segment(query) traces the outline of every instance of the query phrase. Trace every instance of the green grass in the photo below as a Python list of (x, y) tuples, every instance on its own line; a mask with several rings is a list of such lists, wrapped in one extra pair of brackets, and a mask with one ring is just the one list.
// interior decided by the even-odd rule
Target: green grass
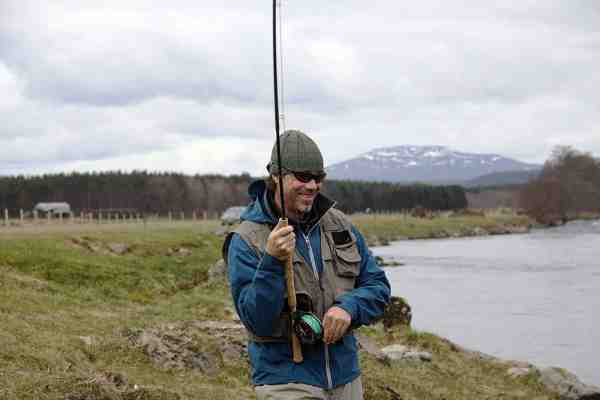
[(547, 391), (539, 382), (535, 374), (517, 379), (509, 377), (506, 372), (510, 367), (509, 363), (484, 360), (466, 353), (447, 340), (426, 332), (418, 332), (409, 328), (397, 329), (387, 332), (377, 328), (360, 328), (382, 344), (400, 343), (432, 354), (433, 358), (431, 362), (401, 362), (388, 367), (383, 367), (380, 361), (367, 354), (361, 354), (361, 364), (366, 372), (363, 382), (365, 386), (365, 398), (370, 400), (381, 399), (398, 399), (391, 393), (396, 392), (405, 400), (424, 400), (501, 399), (546, 399), (558, 400), (557, 396)]
[(380, 241), (390, 241), (409, 238), (414, 239), (431, 238), (442, 232), (449, 236), (456, 235), (469, 235), (474, 228), (479, 228), (492, 231), (499, 228), (508, 227), (526, 227), (531, 225), (532, 221), (527, 217), (505, 212), (490, 212), (484, 216), (455, 216), (449, 213), (443, 213), (432, 219), (414, 217), (408, 214), (397, 213), (384, 215), (378, 214), (359, 214), (352, 217), (353, 221), (370, 242), (376, 237)]
[[(142, 399), (196, 398), (197, 393), (208, 393), (215, 399), (246, 398), (250, 392), (247, 366), (242, 366), (243, 373), (224, 370), (216, 377), (205, 377), (201, 373), (190, 371), (176, 372), (158, 370), (140, 350), (131, 345), (125, 332), (175, 321), (228, 318), (230, 302), (228, 290), (224, 284), (208, 284), (206, 271), (220, 256), (221, 238), (206, 232), (206, 228), (182, 225), (168, 228), (90, 233), (54, 232), (13, 237), (4, 236), (0, 243), (0, 371), (0, 399), (64, 399), (66, 395), (76, 399), (122, 399), (132, 395), (125, 384), (122, 393), (105, 383), (107, 374), (122, 374), (130, 384), (144, 389), (134, 393)], [(115, 255), (106, 250), (94, 252), (73, 243), (83, 238), (104, 249), (108, 243), (126, 243), (132, 250), (124, 255)], [(189, 249), (192, 253), (187, 256), (170, 255), (168, 250), (181, 247)], [(86, 345), (81, 337), (93, 337), (94, 345)]]
[[(5, 229), (0, 236), (0, 399), (70, 400), (189, 399), (208, 398), (216, 400), (253, 398), (247, 363), (223, 364), (216, 374), (204, 374), (196, 370), (170, 370), (157, 367), (131, 339), (133, 332), (192, 320), (231, 319), (231, 302), (228, 289), (224, 283), (208, 283), (207, 270), (219, 258), (222, 238), (209, 232), (217, 225), (180, 223), (141, 227), (61, 229), (22, 231), (12, 227), (14, 234)], [(457, 351), (446, 341), (431, 334), (409, 331), (383, 332), (380, 326), (361, 328), (381, 344), (405, 343), (434, 353), (434, 362), (386, 367), (369, 355), (361, 355), (367, 399), (394, 399), (394, 391), (401, 394), (402, 399), (554, 399), (540, 388), (535, 377), (512, 379), (506, 375), (506, 366), (472, 359)], [(373, 235), (398, 235), (406, 229), (435, 229), (437, 221), (416, 221), (414, 227), (405, 228), (403, 216), (379, 217), (370, 225), (360, 220), (361, 226)], [(210, 349), (215, 339), (199, 332), (191, 337), (193, 348)], [(125, 243), (131, 251), (117, 256), (106, 249), (109, 243)], [(189, 255), (179, 255), (173, 251), (182, 247), (191, 250)], [(98, 251), (90, 251), (81, 241), (92, 244)]]

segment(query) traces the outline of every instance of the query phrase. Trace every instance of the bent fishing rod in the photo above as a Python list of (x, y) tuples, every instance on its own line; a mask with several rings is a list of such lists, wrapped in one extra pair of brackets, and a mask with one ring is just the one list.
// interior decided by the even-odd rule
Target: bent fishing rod
[[(279, 109), (278, 86), (277, 61), (277, 10), (277, 0), (273, 0), (272, 12), (273, 42), (273, 66), (274, 88), (274, 103), (276, 144), (278, 168), (279, 190), (281, 205), (281, 218), (282, 226), (287, 226), (288, 222), (286, 215), (283, 184), (283, 173), (280, 143), (280, 120)], [(294, 363), (301, 363), (303, 360), (301, 345), (299, 339), (292, 326), (295, 313), (296, 313), (296, 293), (294, 283), (294, 274), (292, 257), (291, 256), (286, 260), (285, 271), (286, 283), (288, 296), (287, 297), (288, 306), (290, 311), (290, 329), (293, 359)]]

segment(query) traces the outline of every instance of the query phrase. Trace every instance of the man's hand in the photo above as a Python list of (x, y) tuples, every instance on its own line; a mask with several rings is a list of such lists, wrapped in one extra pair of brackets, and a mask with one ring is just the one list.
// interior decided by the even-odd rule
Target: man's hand
[(281, 261), (285, 261), (292, 256), (295, 249), (295, 236), (293, 227), (289, 225), (283, 226), (281, 218), (278, 223), (268, 236), (266, 247), (266, 252)]
[(351, 317), (350, 314), (340, 307), (332, 306), (326, 313), (323, 319), (324, 335), (323, 339), (326, 344), (330, 344), (335, 342), (343, 336), (350, 325), (351, 321)]

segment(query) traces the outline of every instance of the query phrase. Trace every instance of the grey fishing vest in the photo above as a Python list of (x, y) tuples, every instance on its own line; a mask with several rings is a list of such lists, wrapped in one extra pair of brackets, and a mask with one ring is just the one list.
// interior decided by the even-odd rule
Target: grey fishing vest
[[(358, 248), (355, 236), (351, 229), (351, 223), (341, 211), (331, 208), (323, 215), (318, 226), (313, 229), (320, 229), (321, 239), (321, 254), (323, 262), (323, 272), (319, 277), (316, 264), (313, 269), (310, 260), (306, 260), (296, 251), (293, 256), (294, 272), (294, 280), (297, 298), (298, 310), (314, 312), (321, 321), (325, 313), (334, 303), (336, 298), (354, 289), (360, 270), (361, 257)], [(235, 231), (256, 253), (259, 259), (263, 257), (268, 236), (271, 230), (270, 226), (244, 220)], [(288, 341), (291, 325), (290, 315), (284, 307), (284, 311), (274, 323), (271, 336), (265, 337), (259, 337), (248, 331), (249, 340), (261, 342), (278, 341)], [(297, 237), (296, 240), (305, 240), (304, 237)]]

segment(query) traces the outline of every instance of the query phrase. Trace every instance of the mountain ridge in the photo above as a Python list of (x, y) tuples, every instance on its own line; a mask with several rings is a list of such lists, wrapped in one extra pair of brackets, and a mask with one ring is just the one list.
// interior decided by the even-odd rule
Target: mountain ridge
[(407, 145), (379, 147), (342, 162), (331, 165), (326, 168), (328, 175), (331, 179), (371, 181), (380, 181), (402, 183), (461, 184), (485, 175), (510, 171), (535, 171), (541, 169), (541, 165), (526, 163), (493, 153), (470, 153), (454, 150), (446, 146), (436, 145), (427, 146)]

